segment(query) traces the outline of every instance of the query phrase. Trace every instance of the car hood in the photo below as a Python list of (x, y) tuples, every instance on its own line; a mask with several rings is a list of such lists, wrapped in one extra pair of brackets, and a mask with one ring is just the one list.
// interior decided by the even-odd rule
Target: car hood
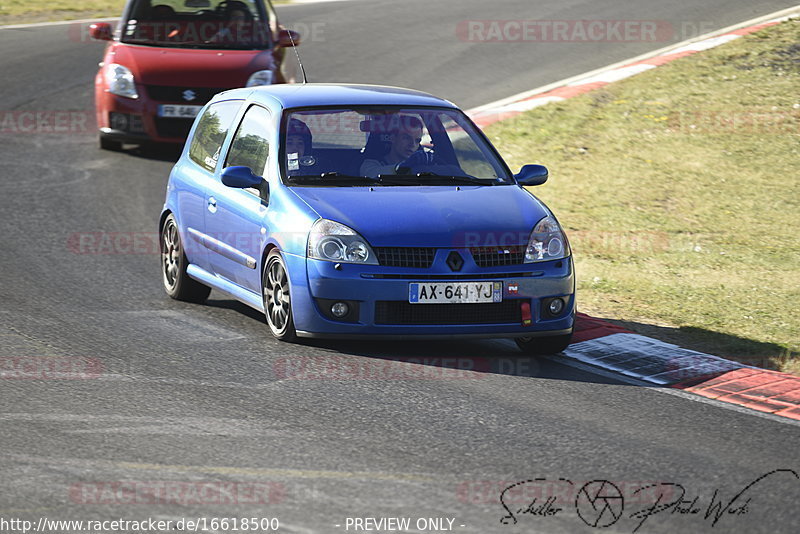
[(213, 87), (243, 87), (253, 72), (273, 68), (274, 62), (271, 51), (257, 50), (218, 50), (165, 48), (117, 43), (112, 50), (112, 55), (106, 60), (128, 67), (132, 71), (137, 84), (153, 85)]
[(374, 246), (464, 247), (526, 244), (533, 226), (549, 213), (546, 207), (531, 194), (519, 186), (412, 187), (408, 186), (367, 188), (363, 187), (291, 187), (292, 191), (310, 206), (321, 217), (342, 223), (357, 231)]

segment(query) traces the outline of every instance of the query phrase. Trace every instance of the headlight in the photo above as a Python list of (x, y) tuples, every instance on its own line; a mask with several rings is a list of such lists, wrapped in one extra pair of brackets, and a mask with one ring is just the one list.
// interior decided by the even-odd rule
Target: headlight
[(273, 78), (273, 72), (270, 70), (262, 70), (254, 73), (250, 76), (246, 84), (246, 87), (251, 87), (255, 86), (268, 85), (272, 84)]
[(377, 258), (365, 239), (349, 227), (327, 219), (319, 219), (313, 226), (309, 235), (307, 254), (308, 258), (345, 263), (358, 263), (374, 265), (378, 265)]
[(109, 92), (116, 95), (131, 98), (138, 98), (138, 94), (134, 82), (134, 78), (132, 73), (127, 67), (114, 63), (106, 65), (105, 77)]
[(568, 243), (564, 234), (556, 220), (551, 216), (547, 216), (536, 224), (530, 236), (526, 251), (524, 263), (529, 263), (561, 259), (567, 257), (570, 253)]

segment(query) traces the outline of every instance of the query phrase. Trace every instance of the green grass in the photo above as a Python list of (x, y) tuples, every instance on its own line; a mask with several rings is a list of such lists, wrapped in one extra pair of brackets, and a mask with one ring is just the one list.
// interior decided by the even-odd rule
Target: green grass
[(115, 17), (120, 15), (127, 0), (83, 0), (79, 2), (64, 0), (0, 0), (0, 24), (9, 24), (90, 18)]
[(665, 337), (674, 342), (744, 362), (800, 374), (800, 134), (800, 22), (796, 19), (561, 103), (551, 104), (488, 128), (487, 133), (514, 169), (526, 163), (543, 163), (551, 169), (551, 181), (532, 190), (554, 210), (571, 239), (576, 258), (579, 309), (593, 315), (617, 319), (636, 331)]
[[(66, 0), (0, 0), (0, 25), (94, 18), (119, 17), (127, 0), (82, 0), (78, 2)], [(289, 3), (285, 0), (273, 0), (273, 4)], [(152, 4), (157, 5), (158, 1)]]

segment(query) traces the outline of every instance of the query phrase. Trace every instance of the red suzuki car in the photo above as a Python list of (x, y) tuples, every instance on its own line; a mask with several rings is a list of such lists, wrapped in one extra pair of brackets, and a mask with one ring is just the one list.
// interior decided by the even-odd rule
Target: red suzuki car
[(90, 37), (108, 42), (95, 82), (96, 113), (101, 149), (120, 150), (123, 143), (184, 143), (197, 112), (217, 93), (232, 88), (294, 82), (298, 62), (292, 57), (285, 57), (293, 44), (299, 44), (299, 34), (281, 27), (269, 0), (129, 0), (116, 31), (107, 23), (92, 24)]

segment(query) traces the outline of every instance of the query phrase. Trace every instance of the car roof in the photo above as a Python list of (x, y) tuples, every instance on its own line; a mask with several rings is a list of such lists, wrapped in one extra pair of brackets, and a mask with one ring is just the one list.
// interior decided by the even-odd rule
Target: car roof
[(413, 107), (426, 106), (457, 108), (453, 103), (424, 92), (409, 89), (378, 85), (309, 83), (307, 84), (282, 84), (230, 90), (217, 95), (213, 100), (221, 100), (235, 98), (246, 98), (272, 107), (276, 104), (283, 109), (290, 108), (327, 106), (396, 105)]

